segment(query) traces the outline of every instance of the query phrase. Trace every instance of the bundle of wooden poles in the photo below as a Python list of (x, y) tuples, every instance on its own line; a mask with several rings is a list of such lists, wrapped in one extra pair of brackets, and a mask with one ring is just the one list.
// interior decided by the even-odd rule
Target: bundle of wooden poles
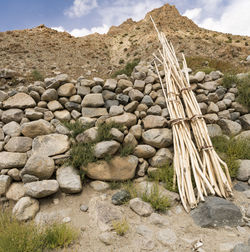
[[(210, 194), (222, 197), (227, 197), (232, 196), (232, 186), (227, 164), (221, 160), (215, 151), (208, 133), (207, 127), (198, 103), (190, 85), (186, 61), (183, 54), (183, 70), (181, 69), (174, 49), (171, 43), (168, 42), (164, 33), (159, 32), (151, 16), (151, 18), (157, 32), (162, 49), (159, 49), (159, 55), (154, 54), (155, 59), (154, 63), (159, 78), (170, 116), (173, 133), (174, 153), (174, 182), (176, 182), (176, 177), (180, 197), (184, 208), (187, 212), (196, 207), (199, 201), (204, 201), (204, 196)], [(158, 63), (163, 67), (165, 78), (162, 80), (158, 67)]]

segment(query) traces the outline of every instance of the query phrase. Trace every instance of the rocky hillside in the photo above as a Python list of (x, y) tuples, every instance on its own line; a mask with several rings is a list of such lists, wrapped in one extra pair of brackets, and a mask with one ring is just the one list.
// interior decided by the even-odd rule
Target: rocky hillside
[(104, 35), (94, 34), (76, 39), (67, 33), (58, 32), (42, 25), (32, 29), (16, 31), (0, 32), (0, 68), (8, 68), (16, 70), (22, 75), (28, 75), (32, 69), (36, 69), (45, 76), (49, 76), (58, 71), (69, 74), (75, 78), (81, 75), (88, 76), (94, 76), (97, 71), (100, 76), (106, 77), (111, 75), (116, 70), (124, 67), (126, 63), (132, 61), (136, 58), (146, 59), (150, 59), (152, 54), (159, 46), (156, 35), (149, 17), (151, 14), (160, 29), (165, 32), (167, 36), (173, 43), (178, 52), (183, 52), (189, 57), (193, 57), (201, 63), (213, 58), (213, 60), (219, 59), (241, 69), (249, 70), (249, 66), (245, 60), (249, 53), (250, 38), (246, 36), (235, 36), (207, 30), (200, 28), (189, 19), (180, 15), (177, 9), (173, 6), (167, 4), (162, 7), (154, 10), (147, 14), (144, 19), (138, 22), (129, 19), (117, 27), (111, 27), (108, 33)]

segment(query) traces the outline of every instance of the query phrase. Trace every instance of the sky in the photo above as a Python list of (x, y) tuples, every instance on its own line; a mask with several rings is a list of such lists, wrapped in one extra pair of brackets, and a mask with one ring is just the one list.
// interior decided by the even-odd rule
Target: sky
[(175, 5), (181, 14), (191, 19), (201, 27), (217, 31), (239, 35), (246, 35), (250, 36), (250, 0), (0, 0), (0, 31), (15, 30), (30, 28), (43, 24), (59, 31), (66, 31), (75, 37), (84, 36), (95, 32), (102, 33), (106, 33), (111, 25), (119, 25), (127, 19), (131, 18), (136, 21), (143, 19), (146, 13), (167, 3)]

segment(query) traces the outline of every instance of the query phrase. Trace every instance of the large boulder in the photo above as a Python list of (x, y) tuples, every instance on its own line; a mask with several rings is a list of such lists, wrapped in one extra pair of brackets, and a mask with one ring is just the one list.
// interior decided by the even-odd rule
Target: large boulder
[(12, 137), (4, 147), (5, 150), (9, 152), (20, 152), (20, 153), (29, 151), (31, 149), (32, 143), (32, 138), (27, 137), (23, 137), (19, 136), (21, 137)]
[(0, 152), (0, 170), (5, 169), (16, 168), (20, 168), (24, 166), (27, 160), (27, 154), (25, 153), (7, 152)]
[(36, 137), (33, 141), (32, 146), (32, 151), (35, 153), (40, 153), (40, 155), (48, 156), (52, 156), (64, 153), (70, 148), (70, 143), (68, 137), (68, 136), (60, 134), (51, 134), (49, 135), (45, 135)]
[(248, 181), (248, 180), (250, 177), (250, 160), (240, 160), (240, 164), (237, 176), (237, 179), (241, 181)]
[(25, 196), (24, 184), (22, 183), (12, 183), (9, 188), (6, 194), (6, 198), (10, 200), (17, 201), (21, 198)]
[(48, 122), (42, 119), (39, 120), (26, 123), (24, 123), (21, 127), (21, 131), (24, 136), (34, 138), (41, 135), (45, 135), (53, 133), (54, 129), (52, 125)]
[(208, 124), (207, 127), (209, 136), (211, 137), (220, 136), (222, 135), (222, 131), (219, 125), (215, 124)]
[(152, 129), (145, 131), (142, 135), (143, 142), (154, 147), (158, 148), (162, 148), (170, 146), (173, 142), (172, 136), (172, 132), (171, 130), (166, 128), (161, 128), (163, 129)]
[(35, 199), (33, 199), (29, 197), (22, 197), (22, 198), (18, 200), (18, 201), (15, 205), (12, 211), (13, 215), (20, 221), (25, 221), (33, 219), (38, 211), (39, 211), (39, 201)]
[(241, 125), (239, 123), (226, 119), (220, 119), (218, 123), (221, 127), (224, 132), (229, 135), (235, 135), (239, 133), (242, 129)]
[(123, 157), (117, 156), (112, 159), (108, 162), (104, 161), (100, 161), (93, 163), (89, 163), (86, 167), (82, 167), (83, 171), (85, 171), (88, 177), (99, 180), (115, 181), (116, 180), (121, 181), (131, 179), (134, 177), (136, 168), (138, 163), (138, 158), (132, 155), (131, 155), (127, 157)]
[(7, 190), (10, 185), (11, 181), (11, 177), (7, 175), (0, 175), (0, 196), (5, 194)]
[(152, 147), (152, 146), (143, 144), (141, 145), (139, 145), (135, 147), (134, 151), (134, 155), (140, 158), (150, 158), (154, 156), (156, 152), (155, 148)]
[(103, 141), (96, 144), (94, 148), (94, 153), (95, 157), (99, 158), (103, 158), (108, 155), (112, 155), (116, 153), (120, 146), (120, 143), (117, 142), (113, 140), (111, 141)]
[(20, 109), (10, 109), (3, 111), (1, 119), (4, 123), (8, 123), (12, 121), (14, 121), (18, 123), (20, 123), (20, 122), (24, 116), (24, 114), (22, 110)]
[(107, 109), (105, 108), (95, 108), (87, 107), (83, 107), (82, 110), (82, 116), (85, 117), (91, 117), (89, 118), (104, 116), (108, 115)]
[(56, 100), (58, 99), (58, 95), (56, 90), (54, 89), (48, 89), (42, 94), (41, 99), (43, 101), (47, 101), (47, 102), (51, 101)]
[(205, 227), (215, 227), (232, 226), (236, 226), (241, 225), (242, 221), (242, 214), (240, 210), (236, 205), (229, 201), (221, 198), (215, 197), (207, 197), (205, 202), (204, 203), (200, 203), (196, 209), (192, 210), (191, 215), (194, 221), (198, 226)]
[(44, 80), (46, 88), (57, 88), (61, 85), (69, 81), (69, 76), (66, 74), (60, 74), (55, 77), (49, 78), (45, 78)]
[(82, 133), (77, 135), (76, 140), (79, 142), (88, 143), (96, 141), (98, 136), (98, 132), (97, 127), (94, 127), (90, 128), (86, 130)]
[(155, 156), (150, 159), (149, 162), (151, 166), (156, 167), (160, 167), (166, 164), (167, 163), (172, 163), (173, 157), (173, 155), (169, 149), (165, 148), (161, 148), (156, 152)]
[(124, 126), (130, 127), (136, 124), (137, 120), (136, 116), (134, 114), (128, 113), (124, 113), (123, 115), (115, 116), (107, 119), (106, 122), (109, 123), (113, 122), (121, 125), (126, 125)]
[(36, 103), (32, 97), (25, 93), (18, 93), (13, 96), (9, 97), (8, 99), (3, 102), (3, 106), (5, 109), (12, 108), (18, 108), (23, 109), (33, 107), (37, 106), (36, 105)]
[(69, 83), (67, 83), (59, 87), (57, 91), (59, 96), (63, 96), (68, 97), (72, 96), (76, 93), (76, 89), (74, 85), (75, 84)]
[(62, 167), (57, 170), (56, 175), (57, 182), (59, 183), (59, 186), (62, 191), (66, 193), (76, 193), (81, 192), (82, 188), (82, 185), (80, 176), (78, 170), (70, 166), (65, 166), (67, 167)]
[(21, 172), (21, 175), (27, 174), (35, 176), (40, 179), (49, 179), (52, 175), (55, 169), (55, 167), (54, 160), (52, 159), (40, 152), (36, 153), (38, 154), (33, 154), (28, 160), (24, 168)]
[(98, 94), (89, 94), (84, 97), (81, 105), (84, 107), (100, 107), (104, 106), (104, 101), (102, 95), (97, 93)]
[(26, 195), (27, 195), (34, 198), (41, 198), (46, 197), (53, 194), (57, 192), (59, 188), (59, 185), (57, 181), (55, 180), (42, 180), (44, 181), (39, 181), (28, 183), (27, 182), (24, 186)]
[(250, 130), (250, 114), (247, 114), (242, 116), (238, 119), (241, 121), (242, 128), (245, 130)]
[(4, 130), (2, 131), (6, 134), (4, 135), (8, 135), (12, 137), (17, 136), (19, 136), (21, 133), (21, 127), (17, 122), (13, 121), (10, 122), (4, 125), (2, 129)]
[(162, 128), (166, 127), (167, 123), (167, 121), (164, 117), (155, 115), (150, 115), (146, 116), (143, 120), (143, 124), (145, 129), (160, 128)]

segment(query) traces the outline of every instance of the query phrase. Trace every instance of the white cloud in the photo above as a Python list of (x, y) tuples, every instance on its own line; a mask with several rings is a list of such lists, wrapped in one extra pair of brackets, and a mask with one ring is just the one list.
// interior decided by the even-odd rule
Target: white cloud
[(64, 32), (65, 31), (64, 27), (60, 26), (58, 27), (51, 27), (51, 29), (53, 29), (59, 32)]
[(217, 19), (210, 17), (203, 20), (199, 23), (198, 24), (202, 27), (213, 30), (240, 35), (246, 35), (250, 36), (250, 17), (249, 13), (250, 7), (250, 1), (248, 0), (232, 0), (230, 4), (226, 7), (222, 13), (222, 15)]
[(136, 21), (143, 19), (147, 12), (160, 7), (167, 2), (163, 0), (136, 0), (138, 1), (132, 0), (117, 0), (112, 3), (113, 4), (100, 9), (99, 13), (102, 17), (103, 21), (103, 23), (110, 25), (116, 25), (120, 24), (126, 20), (126, 19), (131, 18)]
[(98, 7), (97, 0), (74, 0), (74, 2), (72, 6), (67, 10), (66, 10), (64, 14), (72, 18), (79, 17), (81, 17), (87, 14), (93, 9), (97, 7)]
[(183, 15), (184, 16), (188, 17), (190, 19), (194, 20), (198, 20), (200, 17), (202, 9), (200, 8), (196, 8), (192, 9), (189, 9), (184, 12)]
[(84, 28), (78, 29), (76, 28), (70, 31), (68, 31), (61, 26), (57, 27), (51, 27), (51, 28), (60, 32), (64, 32), (65, 31), (69, 33), (73, 36), (76, 37), (80, 37), (85, 36), (90, 34), (95, 33), (103, 34), (108, 32), (109, 28), (108, 26), (104, 24), (103, 26), (97, 27), (93, 27), (90, 29)]
[(103, 26), (97, 27), (93, 27), (90, 29), (83, 28), (81, 29), (73, 29), (70, 33), (72, 36), (79, 37), (85, 36), (90, 34), (95, 33), (103, 34), (108, 32), (109, 28), (108, 26), (104, 24)]

